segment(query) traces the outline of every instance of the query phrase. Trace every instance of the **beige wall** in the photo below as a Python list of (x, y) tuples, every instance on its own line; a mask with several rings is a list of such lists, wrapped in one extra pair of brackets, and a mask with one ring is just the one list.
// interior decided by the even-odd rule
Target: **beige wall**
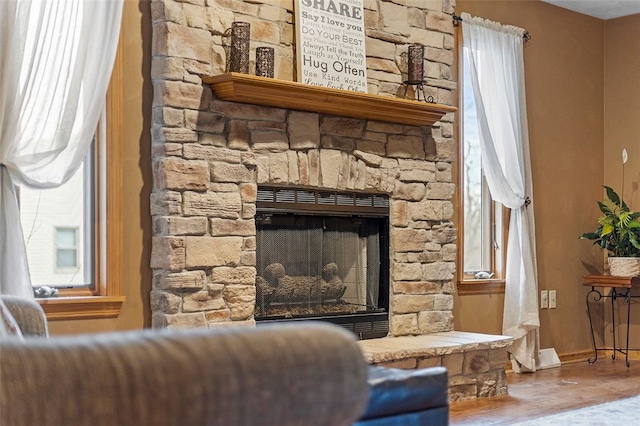
[(624, 199), (634, 210), (640, 210), (640, 33), (640, 14), (627, 17), (606, 21), (605, 30), (605, 88), (604, 165), (604, 182), (622, 194), (622, 180), (621, 153), (623, 148), (628, 149), (629, 161), (625, 166), (624, 175)]
[(124, 282), (123, 286), (126, 299), (120, 317), (113, 319), (62, 321), (50, 322), (50, 330), (52, 334), (78, 333), (132, 329), (150, 326), (149, 296), (151, 288), (151, 272), (149, 264), (151, 233), (151, 216), (149, 210), (149, 198), (151, 182), (151, 144), (150, 140), (151, 102), (152, 91), (150, 78), (151, 48), (151, 22), (149, 1), (124, 1), (124, 9), (121, 34), (123, 47), (123, 75), (124, 125), (123, 134), (124, 140), (122, 169), (123, 179), (123, 250), (122, 254)]
[[(603, 197), (601, 185), (606, 184), (619, 188), (621, 184), (620, 160), (622, 147), (626, 147), (630, 156), (625, 179), (625, 199), (637, 209), (640, 198), (638, 187), (640, 171), (640, 85), (637, 77), (640, 71), (640, 16), (604, 21), (559, 8), (537, 1), (457, 1), (456, 13), (468, 12), (473, 15), (526, 28), (533, 38), (525, 47), (525, 64), (527, 99), (533, 176), (539, 282), (540, 289), (557, 289), (558, 309), (540, 311), (542, 348), (554, 347), (561, 356), (590, 351), (589, 326), (584, 300), (587, 290), (580, 285), (583, 274), (602, 272), (602, 253), (585, 241), (578, 240), (578, 235), (595, 228), (595, 221), (599, 213), (595, 202)], [(478, 296), (458, 296), (454, 302), (455, 329), (499, 334), (504, 299), (496, 295)]]

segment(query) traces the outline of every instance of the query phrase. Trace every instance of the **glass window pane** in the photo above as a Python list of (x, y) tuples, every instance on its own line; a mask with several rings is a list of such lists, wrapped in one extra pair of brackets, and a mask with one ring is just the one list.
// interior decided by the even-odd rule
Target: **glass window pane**
[(492, 208), (493, 204), (490, 195), (484, 174), (481, 155), (479, 126), (477, 117), (477, 113), (466, 55), (463, 60), (463, 135), (464, 139), (462, 188), (463, 192), (464, 217), (463, 232), (464, 249), (463, 254), (463, 271), (472, 274), (478, 271), (487, 271), (492, 272), (493, 240)]
[(464, 199), (464, 272), (470, 272), (482, 270), (483, 223), (482, 186), (482, 172), (479, 137), (475, 103), (473, 95), (469, 73), (465, 61), (464, 72), (463, 94), (464, 106), (464, 125), (463, 129), (464, 141), (463, 187)]
[(92, 200), (89, 191), (92, 187), (90, 168), (84, 163), (71, 179), (60, 187), (48, 189), (33, 189), (21, 187), (19, 191), (21, 220), (29, 264), (32, 285), (37, 286), (45, 285), (82, 286), (90, 284), (92, 259), (85, 249), (89, 249), (89, 254), (93, 245), (91, 232), (87, 232), (93, 225), (90, 212)]
[(67, 229), (61, 228), (63, 229), (57, 229), (56, 236), (56, 241), (57, 247), (62, 248), (76, 248), (76, 229)]
[(56, 266), (59, 268), (70, 268), (77, 267), (76, 250), (70, 249), (57, 249)]

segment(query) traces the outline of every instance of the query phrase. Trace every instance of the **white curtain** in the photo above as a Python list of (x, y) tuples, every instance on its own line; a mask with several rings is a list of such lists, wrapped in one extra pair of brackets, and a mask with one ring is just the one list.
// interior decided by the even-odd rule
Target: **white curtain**
[(49, 188), (59, 186), (68, 180), (80, 166), (91, 143), (104, 103), (117, 47), (122, 11), (122, 0), (1, 0), (0, 8), (0, 294), (12, 294), (33, 298), (15, 186), (19, 184), (34, 188)]
[(523, 29), (499, 24), (462, 13), (462, 20), (464, 53), (469, 67), (478, 117), (482, 162), (492, 198), (511, 209), (506, 266), (506, 277), (503, 325), (503, 334), (515, 337), (516, 341), (510, 349), (516, 370), (536, 371), (537, 333), (539, 326), (534, 216), (532, 201), (532, 187), (525, 94), (523, 48)]

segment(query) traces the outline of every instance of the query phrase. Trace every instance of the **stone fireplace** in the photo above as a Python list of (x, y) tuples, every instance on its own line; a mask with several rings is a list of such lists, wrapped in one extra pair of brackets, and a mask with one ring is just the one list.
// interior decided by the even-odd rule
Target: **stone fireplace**
[[(273, 46), (276, 50), (276, 79), (294, 81), (294, 53), (292, 1), (266, 2), (218, 0), (160, 0), (152, 2), (154, 29), (152, 77), (154, 82), (153, 141), (154, 186), (151, 201), (154, 229), (152, 261), (154, 280), (151, 301), (154, 327), (172, 328), (254, 323), (258, 321), (302, 315), (336, 316), (329, 310), (337, 308), (340, 314), (385, 315), (390, 336), (420, 335), (453, 330), (453, 281), (456, 253), (453, 203), (452, 163), (455, 155), (452, 111), (430, 126), (363, 115), (357, 118), (344, 114), (229, 101), (217, 95), (203, 79), (225, 73), (225, 32), (234, 20), (251, 22), (252, 44)], [(365, 2), (369, 93), (379, 97), (367, 104), (376, 110), (385, 98), (397, 98), (404, 90), (402, 83), (406, 76), (406, 52), (409, 42), (425, 45), (426, 92), (439, 104), (451, 105), (455, 84), (450, 77), (454, 45), (451, 0), (406, 2), (402, 5), (382, 0), (369, 0)], [(320, 249), (329, 254), (297, 268), (298, 260), (276, 244), (287, 234), (286, 246), (291, 249), (312, 237), (292, 234), (302, 226), (310, 234), (334, 234), (351, 241), (342, 249), (317, 239), (309, 253), (317, 256)], [(315, 208), (305, 209), (301, 203), (289, 210), (268, 204), (268, 192), (280, 190), (314, 196)], [(322, 203), (322, 197), (383, 200), (370, 211), (354, 209), (344, 211)], [(286, 283), (299, 283), (307, 296), (287, 299), (275, 289)], [(370, 237), (372, 228), (378, 228), (378, 236)], [(284, 314), (274, 308), (289, 308)]]
[[(453, 128), (453, 79), (454, 45), (452, 14), (455, 0), (364, 0), (365, 14), (368, 94), (348, 95), (346, 91), (311, 90), (295, 82), (293, 0), (156, 0), (151, 3), (153, 18), (153, 118), (152, 129), (154, 178), (151, 202), (154, 230), (151, 265), (154, 275), (151, 303), (153, 326), (171, 328), (253, 325), (272, 319), (320, 316), (345, 319), (360, 337), (375, 337), (386, 320), (385, 337), (359, 341), (365, 359), (372, 364), (411, 369), (440, 365), (448, 368), (450, 401), (507, 393), (505, 366), (512, 338), (454, 331), (452, 314), (456, 252), (452, 168), (456, 150)], [(251, 23), (251, 57), (257, 46), (266, 45), (276, 49), (275, 79), (226, 74), (226, 31), (234, 20)], [(407, 72), (406, 47), (414, 42), (424, 45), (425, 95), (433, 97), (437, 105), (402, 100)], [(384, 318), (364, 331), (367, 316)]]

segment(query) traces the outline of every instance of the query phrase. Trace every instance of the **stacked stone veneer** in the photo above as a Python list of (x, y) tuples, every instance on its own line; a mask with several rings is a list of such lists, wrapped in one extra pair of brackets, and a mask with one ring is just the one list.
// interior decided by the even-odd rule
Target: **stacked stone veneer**
[(366, 359), (370, 364), (401, 369), (417, 369), (435, 366), (443, 366), (447, 368), (449, 380), (449, 398), (451, 402), (504, 394), (508, 393), (505, 366), (508, 360), (507, 347), (513, 342), (513, 338), (505, 336), (495, 336), (452, 331), (419, 336), (375, 339), (358, 342)]
[[(152, 75), (154, 87), (152, 139), (154, 178), (151, 206), (154, 230), (151, 266), (155, 272), (151, 301), (154, 327), (188, 327), (254, 323), (256, 267), (255, 205), (258, 186), (262, 184), (374, 192), (390, 194), (390, 335), (402, 336), (452, 330), (453, 276), (456, 254), (452, 199), (454, 192), (451, 164), (454, 158), (453, 113), (446, 116), (432, 128), (371, 121), (221, 101), (202, 82), (202, 77), (225, 72), (227, 39), (224, 34), (234, 20), (251, 22), (251, 56), (258, 45), (273, 46), (276, 51), (276, 78), (293, 81), (295, 50), (292, 0), (273, 1), (205, 0), (159, 0), (151, 2), (153, 21), (153, 54)], [(406, 54), (408, 43), (425, 44), (427, 91), (438, 103), (451, 104), (455, 85), (451, 80), (454, 42), (452, 18), (453, 0), (364, 0), (369, 92), (393, 96), (402, 94), (402, 83), (406, 78)]]

